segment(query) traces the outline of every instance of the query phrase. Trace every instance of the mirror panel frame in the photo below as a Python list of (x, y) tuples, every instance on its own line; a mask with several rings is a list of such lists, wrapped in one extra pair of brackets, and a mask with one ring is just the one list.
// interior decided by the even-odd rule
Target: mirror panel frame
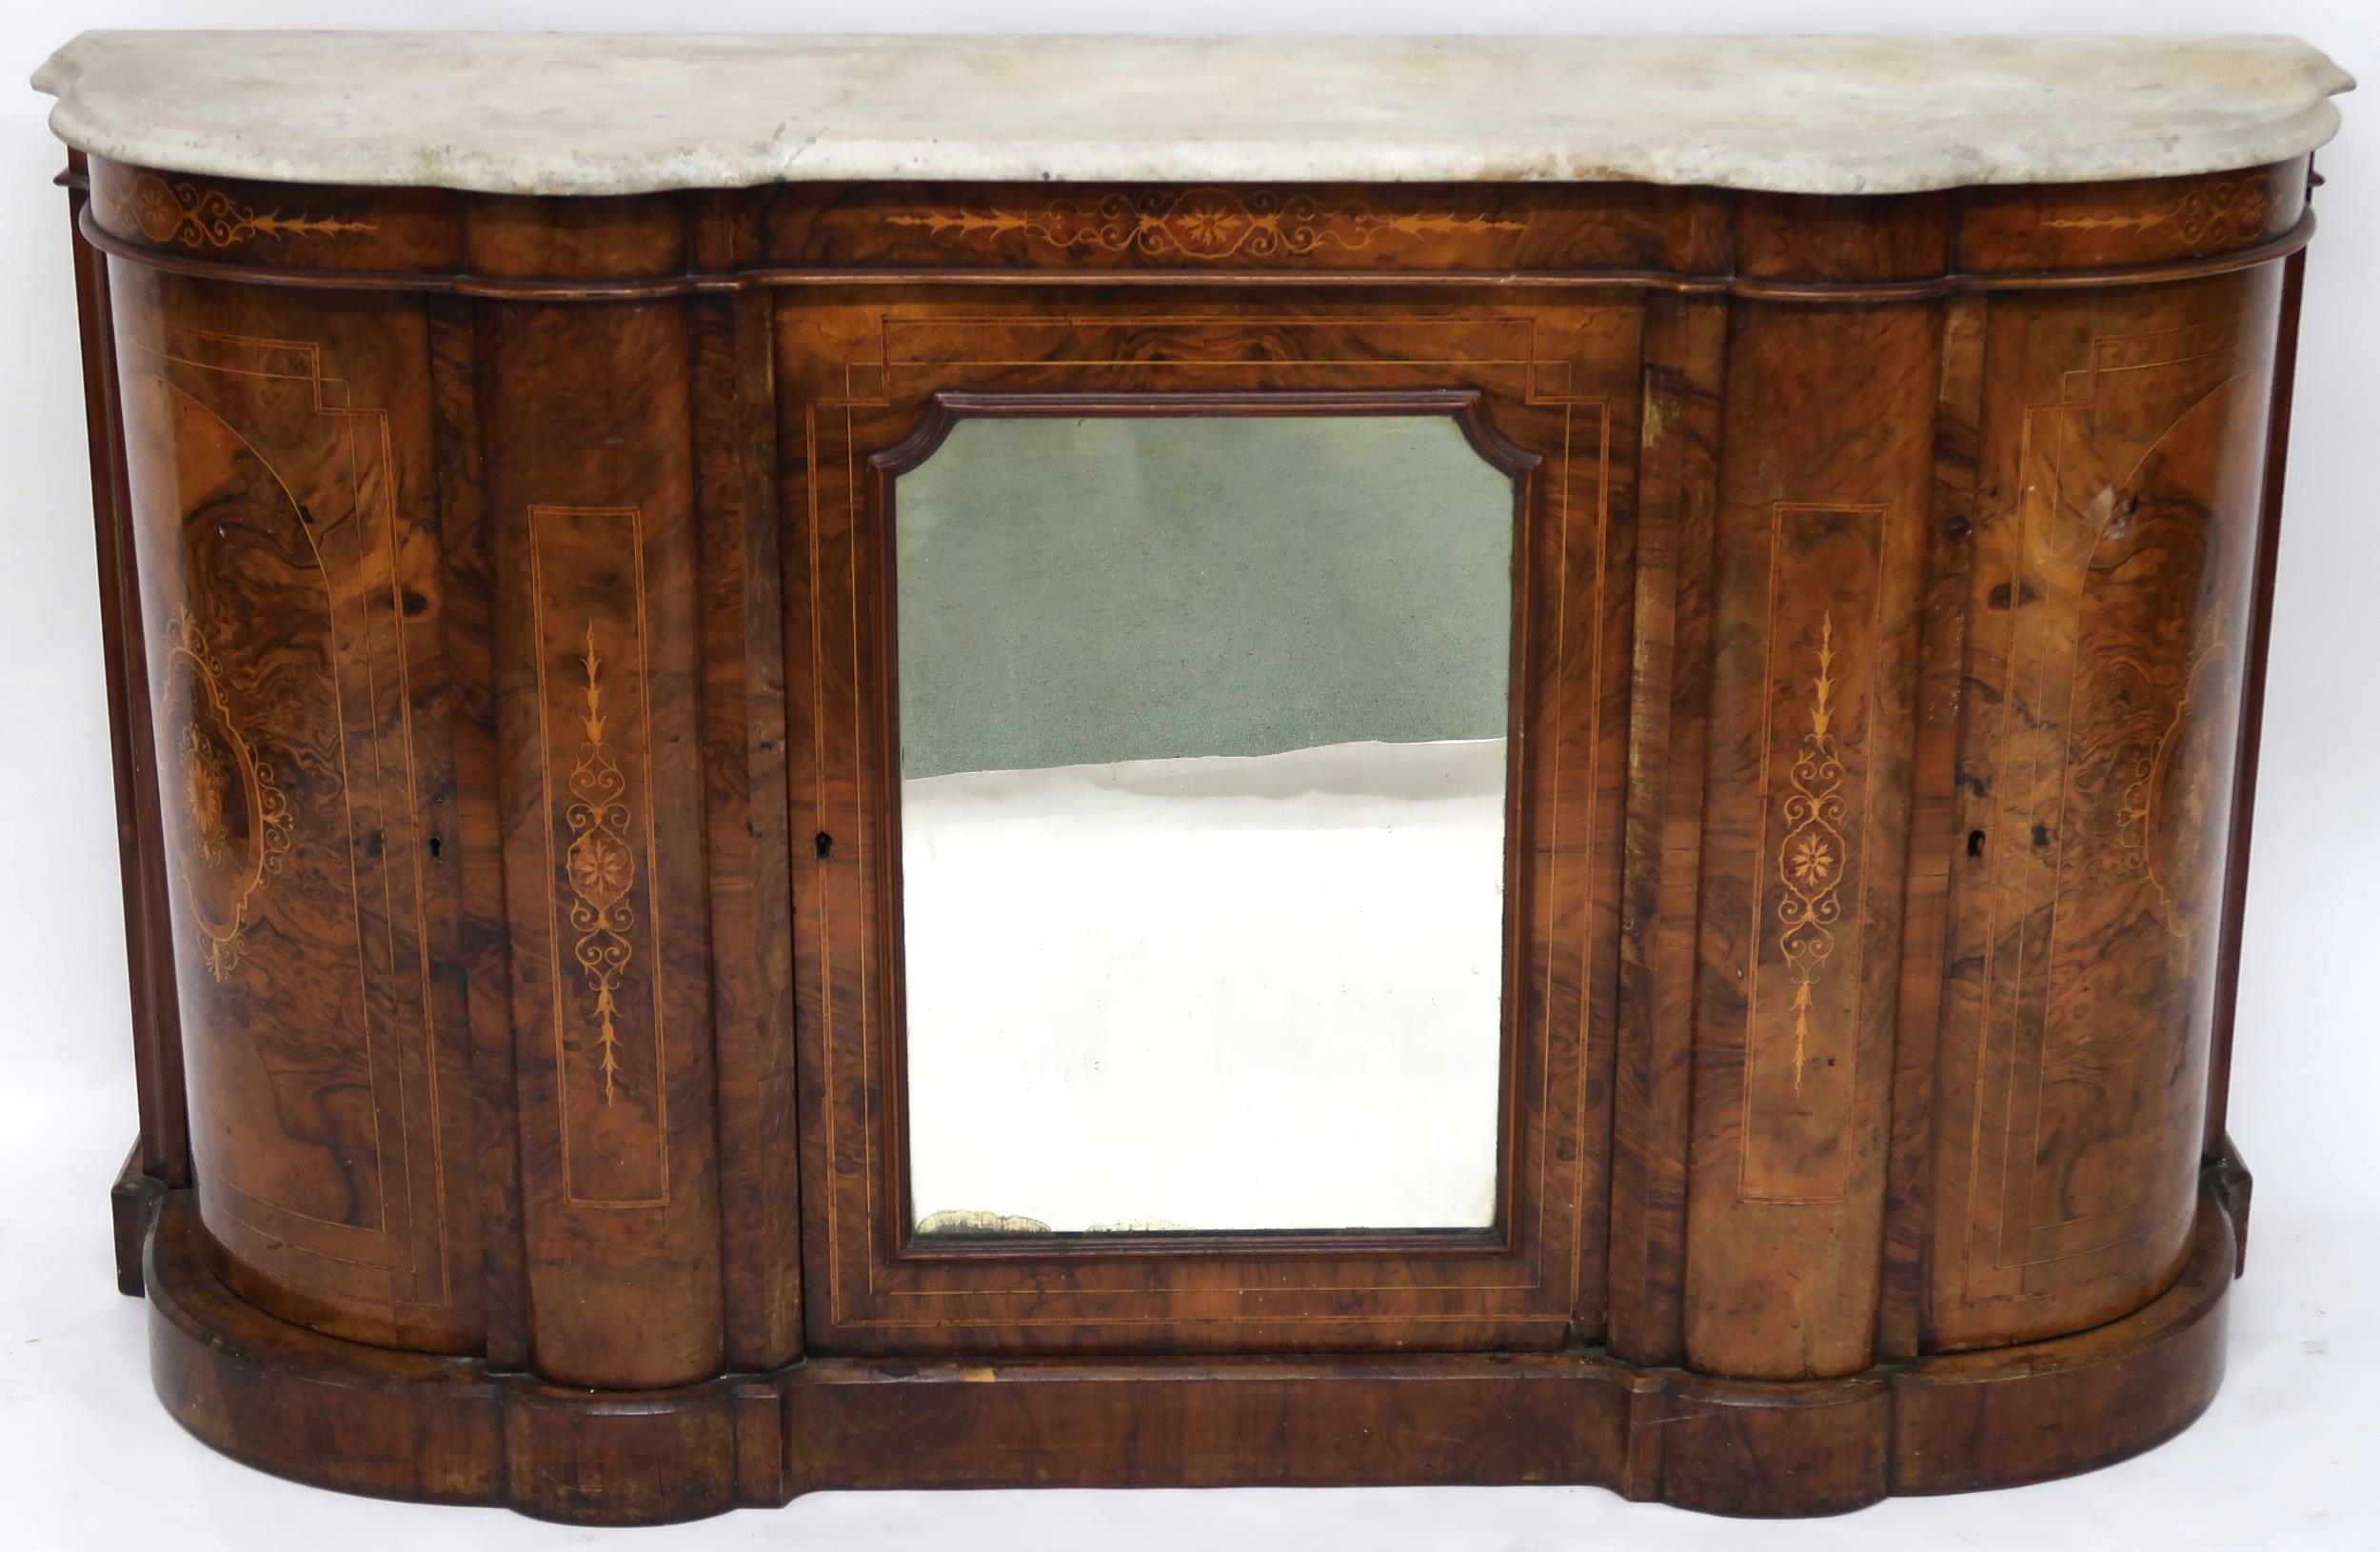
[[(1608, 1190), (1610, 1031), (1617, 925), (1591, 903), (1618, 896), (1633, 552), (1624, 518), (1628, 454), (1611, 425), (1635, 410), (1637, 311), (1550, 290), (1518, 307), (1502, 294), (1427, 305), (1169, 294), (1042, 309), (1026, 299), (924, 296), (914, 290), (780, 311), (783, 379), (801, 390), (779, 408), (799, 455), (787, 458), (788, 705), (793, 804), (796, 985), (804, 1194), (824, 1230), (806, 1244), (807, 1327), (813, 1352), (1049, 1352), (1549, 1349), (1601, 1331), (1601, 1204)], [(901, 948), (898, 690), (894, 678), (892, 486), (968, 415), (1251, 413), (1452, 415), (1485, 460), (1516, 477), (1515, 599), (1507, 791), (1506, 974), (1496, 1222), (1488, 1228), (918, 1237), (909, 1226)]]

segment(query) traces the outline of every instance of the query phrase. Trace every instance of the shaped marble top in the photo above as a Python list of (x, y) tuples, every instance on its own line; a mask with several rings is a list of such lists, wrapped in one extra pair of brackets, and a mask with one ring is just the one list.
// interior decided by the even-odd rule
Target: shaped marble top
[(2334, 134), (2349, 75), (2309, 45), (2288, 37), (1303, 37), (936, 36), (92, 30), (63, 47), (32, 78), (57, 100), (50, 124), (69, 146), (129, 164), (229, 177), (350, 185), (422, 185), (513, 194), (610, 194), (803, 180), (1336, 181), (1636, 181), (1835, 194), (2185, 174), (2267, 164), (2311, 151)]

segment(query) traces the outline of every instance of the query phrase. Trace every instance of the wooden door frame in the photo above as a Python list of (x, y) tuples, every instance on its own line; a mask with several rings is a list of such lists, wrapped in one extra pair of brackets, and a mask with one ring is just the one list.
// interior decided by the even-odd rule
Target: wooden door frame
[[(1287, 297), (1133, 298), (1051, 309), (1023, 295), (944, 321), (933, 291), (922, 287), (861, 306), (878, 326), (873, 359), (834, 376), (802, 365), (799, 340), (848, 303), (790, 303), (781, 317), (789, 446), (788, 698), (795, 797), (796, 985), (803, 1082), (809, 1345), (814, 1352), (1153, 1352), (1551, 1348), (1574, 1338), (1582, 1302), (1599, 1309), (1599, 1229), (1607, 1144), (1608, 1038), (1588, 1042), (1581, 982), (1612, 979), (1607, 934), (1584, 932), (1592, 868), (1617, 874), (1616, 813), (1605, 846), (1579, 843), (1624, 739), (1623, 643), (1597, 629), (1630, 607), (1611, 541), (1611, 395), (1593, 395), (1592, 458), (1577, 457), (1577, 398), (1539, 392), (1538, 321), (1498, 296), (1376, 321), (1438, 340), (1421, 354), (1363, 336), (1372, 308)], [(896, 635), (891, 530), (893, 485), (969, 416), (1229, 414), (1445, 414), (1515, 487), (1514, 619), (1507, 793), (1506, 958), (1497, 1214), (1492, 1229), (916, 1238), (910, 1230), (901, 990)], [(1009, 342), (997, 363), (965, 342), (974, 328)], [(1561, 772), (1561, 747), (1584, 742), (1592, 773)], [(816, 392), (873, 375), (877, 393), (835, 399)], [(1569, 561), (1582, 538), (1602, 564), (1582, 580)], [(1567, 312), (1614, 310), (1552, 297), (1536, 305)], [(1101, 332), (1137, 354), (1099, 360)], [(1634, 342), (1610, 367), (1634, 377)], [(1575, 1165), (1567, 1183), (1548, 1179), (1555, 1161)], [(1596, 502), (1577, 502), (1585, 467)]]

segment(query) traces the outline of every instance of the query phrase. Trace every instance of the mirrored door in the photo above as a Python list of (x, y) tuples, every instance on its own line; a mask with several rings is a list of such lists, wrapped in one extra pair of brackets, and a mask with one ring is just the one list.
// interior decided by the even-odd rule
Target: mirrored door
[(786, 633), (794, 880), (807, 1335), (811, 1352), (1369, 1350), (1558, 1346), (1598, 1298), (1609, 1061), (1624, 780), (1629, 553), (1614, 511), (1611, 426), (1634, 405), (1637, 316), (1563, 292), (1354, 300), (914, 288), (810, 296), (787, 306), (777, 340), (788, 470)]

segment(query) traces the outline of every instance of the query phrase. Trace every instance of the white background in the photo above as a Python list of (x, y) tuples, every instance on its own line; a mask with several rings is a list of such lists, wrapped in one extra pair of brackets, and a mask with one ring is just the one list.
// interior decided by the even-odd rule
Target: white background
[[(2380, 1547), (2380, 1063), (2373, 970), (2380, 958), (2380, 529), (2370, 495), (2380, 300), (2380, 7), (2371, 0), (1183, 0), (1168, 5), (1077, 0), (737, 4), (723, 0), (100, 0), (69, 5), (0, 0), (0, 1542), (12, 1549), (565, 1547), (610, 1540), (640, 1547), (1338, 1549), (2023, 1547), (2027, 1548)], [(2258, 1177), (2250, 1275), (2233, 1295), (2230, 1380), (2206, 1419), (2172, 1443), (2111, 1471), (2060, 1483), (1959, 1499), (1898, 1501), (1835, 1522), (1740, 1524), (1627, 1503), (1599, 1489), (1533, 1489), (817, 1495), (787, 1508), (657, 1532), (595, 1533), (537, 1524), (501, 1513), (380, 1503), (281, 1484), (210, 1454), (170, 1424), (148, 1392), (141, 1306), (112, 1293), (106, 1191), (134, 1124), (79, 377), (58, 148), (42, 128), (47, 102), (18, 86), (51, 48), (83, 27), (401, 27), (1305, 31), (1775, 30), (2296, 31), (2376, 88), (2344, 101), (2347, 129), (2320, 159), (2329, 181), (2310, 269), (2245, 966), (2231, 1127)]]

